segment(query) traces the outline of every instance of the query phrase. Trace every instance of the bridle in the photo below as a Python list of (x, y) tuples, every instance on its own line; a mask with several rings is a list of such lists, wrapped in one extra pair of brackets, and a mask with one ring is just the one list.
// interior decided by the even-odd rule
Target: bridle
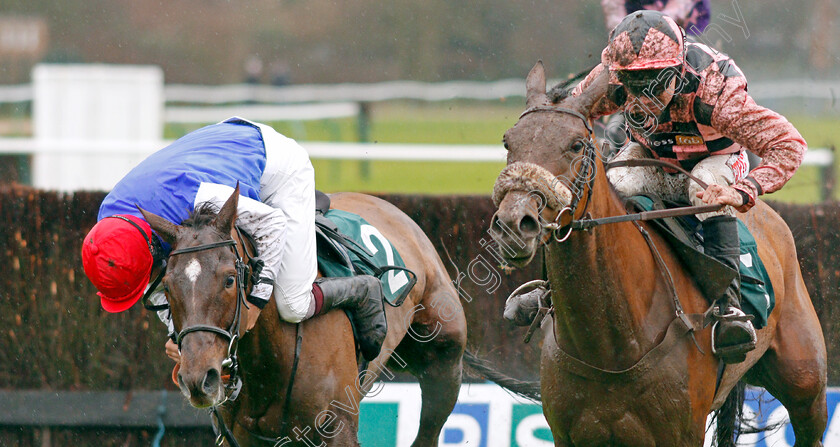
[(186, 327), (177, 333), (175, 341), (180, 351), (184, 339), (188, 334), (198, 332), (208, 332), (213, 333), (228, 341), (227, 357), (222, 361), (222, 367), (227, 369), (230, 378), (224, 385), (225, 393), (225, 399), (217, 405), (221, 404), (228, 400), (235, 400), (242, 386), (242, 382), (239, 373), (239, 363), (237, 354), (240, 335), (242, 315), (242, 307), (249, 308), (246, 298), (246, 291), (249, 280), (253, 283), (255, 278), (259, 273), (254, 265), (253, 258), (249, 256), (243, 240), (242, 233), (236, 229), (247, 260), (242, 257), (236, 249), (237, 241), (231, 239), (175, 250), (170, 253), (170, 257), (178, 255), (226, 247), (230, 247), (236, 258), (234, 262), (236, 274), (237, 297), (233, 320), (227, 329), (207, 324), (198, 324)]
[[(248, 284), (256, 284), (261, 281), (260, 276), (263, 266), (263, 261), (259, 259), (254, 241), (250, 235), (242, 231), (237, 226), (236, 230), (240, 245), (245, 256), (241, 256), (236, 249), (237, 240), (231, 239), (174, 250), (169, 255), (170, 257), (178, 255), (225, 247), (230, 247), (235, 257), (234, 262), (236, 273), (237, 298), (233, 321), (227, 329), (207, 324), (196, 324), (182, 329), (174, 338), (179, 350), (186, 335), (196, 332), (209, 332), (217, 335), (229, 342), (227, 357), (222, 362), (222, 367), (227, 369), (229, 378), (224, 385), (224, 399), (210, 408), (211, 423), (217, 436), (215, 445), (220, 446), (226, 441), (234, 447), (240, 446), (231, 430), (227, 426), (218, 409), (223, 403), (235, 400), (242, 388), (238, 355), (242, 313), (242, 306), (249, 309), (246, 296)], [(302, 325), (298, 323), (296, 327), (294, 358), (283, 410), (284, 418), (281, 428), (281, 433), (285, 432), (290, 411), (291, 395), (300, 356), (303, 333)], [(148, 300), (152, 290), (159, 284), (164, 272), (161, 272), (143, 298), (143, 303), (146, 308), (153, 311), (168, 310), (169, 304), (153, 305)], [(260, 441), (276, 443), (277, 439), (265, 437), (252, 432), (245, 427), (242, 427), (248, 435)], [(244, 239), (250, 240), (253, 253), (249, 253)]]
[[(586, 212), (590, 202), (595, 178), (597, 147), (593, 138), (594, 132), (587, 118), (579, 112), (568, 108), (547, 106), (537, 106), (526, 109), (520, 116), (520, 120), (523, 116), (534, 112), (545, 111), (571, 115), (580, 119), (588, 131), (588, 138), (582, 141), (585, 147), (581, 159), (581, 165), (576, 171), (576, 175), (569, 190), (572, 194), (571, 202), (560, 210), (552, 222), (542, 224), (543, 228), (550, 231), (556, 243), (561, 243), (567, 240), (575, 230), (585, 231), (599, 225), (623, 222), (651, 220), (669, 217), (673, 217), (717, 211), (723, 207), (719, 205), (711, 205), (691, 206), (598, 218), (587, 217)], [(681, 167), (656, 159), (638, 159), (613, 162), (605, 165), (606, 169), (625, 166), (651, 166), (666, 167), (676, 170), (698, 184), (704, 189), (708, 187), (706, 183)], [(586, 200), (583, 210), (577, 214), (577, 208), (584, 194), (585, 187)], [(562, 224), (563, 215), (569, 215), (569, 223)]]
[[(580, 140), (584, 145), (582, 157), (578, 158), (581, 162), (576, 170), (576, 174), (571, 185), (566, 187), (572, 192), (571, 202), (560, 210), (552, 222), (543, 224), (544, 228), (552, 232), (554, 240), (559, 243), (563, 242), (569, 238), (575, 227), (577, 208), (585, 193), (586, 199), (581, 214), (585, 215), (590, 202), (595, 176), (597, 148), (593, 138), (594, 132), (587, 118), (579, 112), (569, 108), (549, 106), (535, 106), (527, 109), (520, 115), (519, 119), (531, 113), (540, 112), (549, 112), (565, 114), (580, 118), (587, 130), (587, 139)], [(570, 222), (564, 225), (560, 222), (566, 213), (570, 218)]]
[[(703, 353), (693, 333), (707, 326), (713, 306), (703, 314), (686, 314), (679, 300), (673, 277), (667, 265), (655, 245), (649, 233), (636, 221), (657, 218), (713, 211), (720, 209), (720, 205), (695, 206), (668, 210), (624, 215), (595, 219), (585, 217), (589, 205), (594, 184), (597, 151), (593, 138), (593, 132), (587, 118), (578, 111), (561, 107), (538, 106), (527, 109), (520, 115), (520, 119), (527, 114), (542, 111), (566, 114), (580, 118), (588, 132), (588, 139), (583, 141), (585, 146), (582, 159), (582, 166), (577, 171), (571, 186), (572, 199), (569, 205), (562, 208), (552, 222), (543, 224), (543, 228), (551, 231), (555, 241), (561, 243), (568, 239), (574, 230), (587, 230), (597, 225), (627, 221), (632, 221), (640, 232), (650, 249), (668, 290), (675, 312), (675, 317), (669, 325), (666, 337), (632, 367), (621, 371), (610, 371), (590, 365), (565, 352), (557, 345), (556, 355), (564, 368), (580, 376), (596, 380), (607, 381), (638, 376), (653, 368), (661, 357), (667, 354), (683, 335), (688, 334), (699, 351)], [(586, 202), (580, 215), (585, 216), (576, 220), (577, 209), (584, 194), (583, 187), (587, 187)], [(683, 169), (675, 167), (693, 180), (705, 187), (704, 183)], [(570, 222), (564, 225), (560, 222), (564, 214), (569, 214)], [(615, 166), (637, 166), (642, 164), (630, 163), (614, 163)], [(663, 162), (654, 159), (654, 164)], [(553, 330), (552, 335), (556, 338), (556, 334)]]

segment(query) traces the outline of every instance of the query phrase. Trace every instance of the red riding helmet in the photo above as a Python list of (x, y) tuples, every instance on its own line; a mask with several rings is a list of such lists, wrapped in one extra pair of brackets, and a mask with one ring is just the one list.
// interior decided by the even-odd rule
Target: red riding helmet
[(117, 215), (104, 218), (93, 227), (85, 238), (82, 249), (82, 260), (85, 273), (97, 289), (102, 306), (106, 311), (114, 313), (126, 310), (139, 300), (149, 282), (153, 261), (152, 231), (149, 225), (144, 219), (130, 215)]
[(602, 63), (613, 71), (652, 70), (678, 66), (684, 63), (684, 32), (672, 18), (658, 11), (647, 10), (630, 13), (611, 31), (608, 45), (602, 53)]

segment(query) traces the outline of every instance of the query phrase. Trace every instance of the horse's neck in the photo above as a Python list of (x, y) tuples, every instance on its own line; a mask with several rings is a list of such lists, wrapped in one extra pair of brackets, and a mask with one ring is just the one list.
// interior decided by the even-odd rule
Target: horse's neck
[[(546, 253), (547, 268), (552, 290), (552, 301), (555, 308), (555, 332), (558, 343), (563, 349), (597, 366), (619, 368), (631, 365), (652, 347), (656, 335), (662, 328), (666, 301), (655, 296), (663, 296), (663, 287), (656, 263), (646, 242), (636, 226), (631, 222), (599, 226), (587, 232), (575, 232), (566, 242), (549, 244)], [(602, 168), (599, 164), (588, 209), (593, 218), (625, 214), (624, 208), (611, 191)]]
[(238, 352), (240, 366), (244, 379), (243, 392), (249, 395), (248, 399), (255, 408), (264, 408), (282, 401), (290, 374), (294, 354), (295, 332), (295, 325), (280, 322), (278, 312), (274, 303), (270, 302), (261, 313), (257, 323), (248, 334), (241, 339)]

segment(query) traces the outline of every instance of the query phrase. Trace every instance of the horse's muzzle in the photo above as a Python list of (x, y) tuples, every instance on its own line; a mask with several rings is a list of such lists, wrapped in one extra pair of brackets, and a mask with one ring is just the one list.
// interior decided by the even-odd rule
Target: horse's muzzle
[(523, 191), (511, 191), (503, 199), (497, 211), (493, 216), (489, 232), (497, 244), (499, 253), (503, 260), (512, 267), (521, 268), (528, 264), (533, 258), (538, 247), (542, 230), (538, 209), (539, 199)]
[(181, 355), (181, 367), (177, 375), (179, 387), (183, 393), (194, 407), (201, 408), (217, 405), (225, 399), (224, 388), (221, 375), (222, 361), (226, 352), (226, 348), (220, 337), (210, 333), (194, 333), (189, 336), (183, 344)]
[(558, 210), (569, 205), (572, 199), (572, 192), (548, 170), (536, 164), (523, 162), (517, 162), (509, 165), (501, 172), (494, 187), (493, 199), (498, 208), (491, 221), (490, 234), (499, 245), (499, 254), (511, 266), (521, 268), (528, 264), (533, 258), (539, 245), (544, 229), (542, 211), (546, 208)]

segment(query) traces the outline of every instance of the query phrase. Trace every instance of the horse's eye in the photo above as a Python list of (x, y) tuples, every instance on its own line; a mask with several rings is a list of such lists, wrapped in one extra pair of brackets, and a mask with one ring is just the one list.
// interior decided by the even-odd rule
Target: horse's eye
[(234, 286), (235, 284), (235, 277), (232, 275), (230, 275), (226, 278), (225, 285), (226, 288), (230, 288)]
[(584, 148), (584, 144), (581, 140), (577, 140), (572, 144), (571, 149), (572, 151), (577, 152), (581, 152)]
[(508, 143), (504, 138), (503, 141), (503, 145), (506, 150), (510, 150), (509, 147)]
[(170, 293), (170, 289), (167, 283), (164, 282), (162, 286), (163, 290), (165, 294), (169, 294)]

